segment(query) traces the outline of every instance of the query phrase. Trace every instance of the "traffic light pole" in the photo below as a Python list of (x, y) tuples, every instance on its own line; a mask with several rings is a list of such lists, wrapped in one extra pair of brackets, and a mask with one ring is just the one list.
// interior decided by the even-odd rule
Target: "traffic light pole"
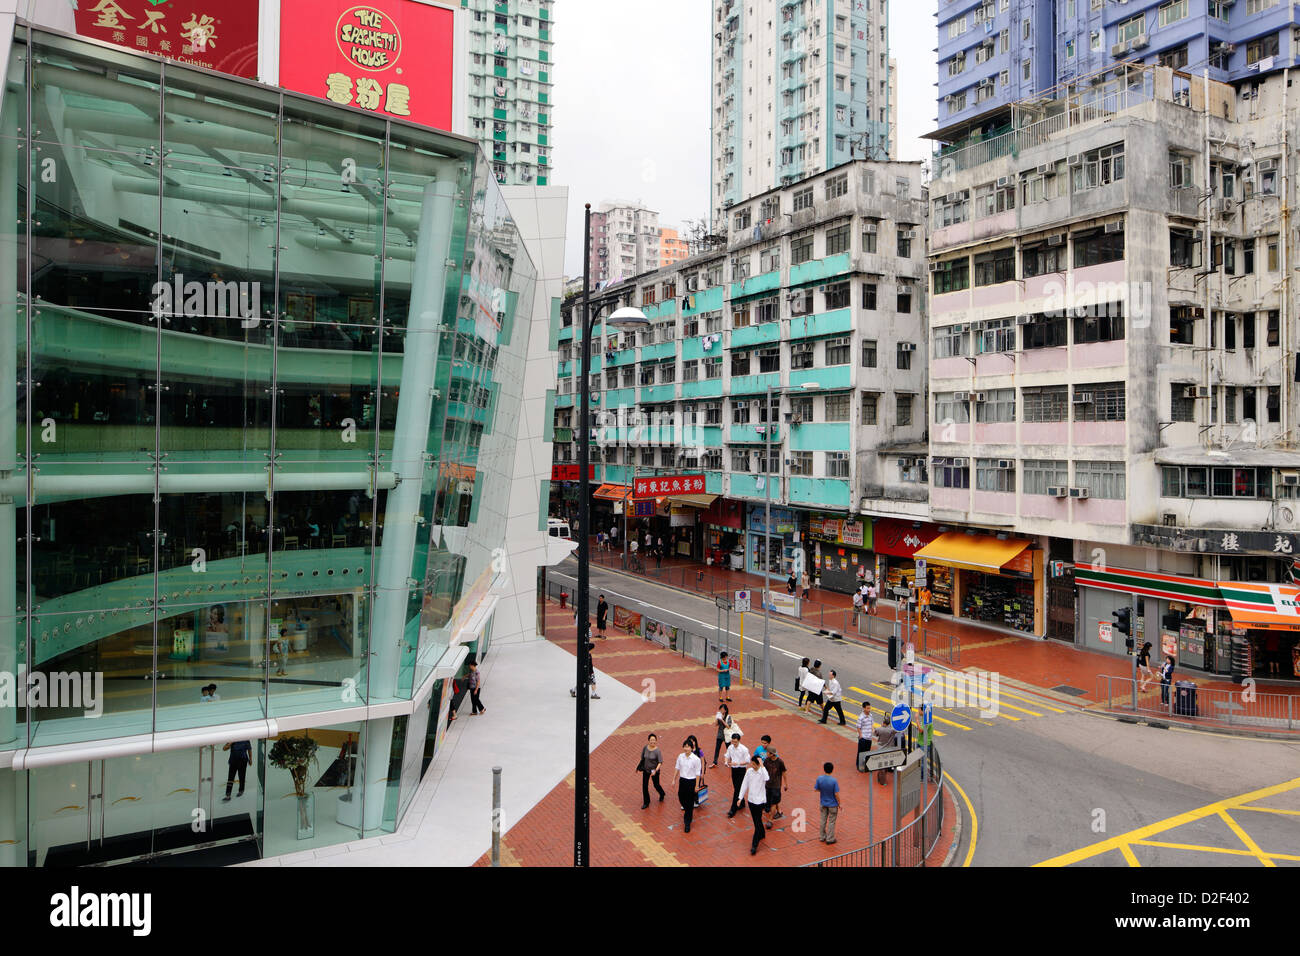
[[(1129, 626), (1130, 634), (1133, 639), (1132, 666), (1132, 708), (1135, 715), (1137, 711), (1137, 657), (1140, 649), (1136, 632), (1137, 610), (1137, 597), (1135, 593), (1131, 597), (1131, 604)], [(1145, 641), (1145, 628), (1143, 637)]]

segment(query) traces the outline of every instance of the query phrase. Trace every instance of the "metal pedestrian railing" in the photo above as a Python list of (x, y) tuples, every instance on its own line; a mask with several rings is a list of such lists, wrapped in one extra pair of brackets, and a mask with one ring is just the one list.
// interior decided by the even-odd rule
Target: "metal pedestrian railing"
[(1162, 684), (1157, 680), (1149, 680), (1144, 688), (1140, 679), (1100, 674), (1097, 679), (1097, 701), (1105, 710), (1164, 717), (1176, 721), (1181, 719), (1222, 727), (1283, 731), (1300, 731), (1300, 696), (1256, 692), (1253, 685), (1231, 690), (1205, 688), (1186, 681)]
[(929, 779), (936, 782), (936, 788), (924, 810), (919, 816), (895, 832), (867, 846), (806, 865), (814, 867), (911, 867), (924, 866), (937, 846), (942, 832), (944, 816), (944, 782), (938, 748), (932, 744), (929, 749)]
[[(590, 612), (594, 623), (596, 603), (599, 593), (606, 593), (609, 606), (609, 630), (636, 633), (668, 650), (677, 652), (682, 657), (710, 667), (715, 666), (724, 653), (739, 665), (739, 672), (733, 679), (759, 685), (763, 680), (762, 641), (756, 636), (747, 640), (757, 648), (757, 654), (747, 647), (742, 655), (738, 643), (723, 635), (715, 628), (648, 603), (591, 586)], [(563, 593), (566, 609), (570, 606), (576, 589), (576, 578), (550, 569), (547, 573), (547, 599), (559, 603)], [(768, 671), (768, 686), (775, 686), (774, 669), (769, 662)]]

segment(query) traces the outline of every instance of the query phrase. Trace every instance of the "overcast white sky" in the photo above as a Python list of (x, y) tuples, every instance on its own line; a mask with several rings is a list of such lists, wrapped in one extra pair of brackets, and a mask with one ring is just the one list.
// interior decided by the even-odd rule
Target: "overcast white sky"
[[(557, 173), (555, 184), (569, 186), (570, 196), (566, 269), (570, 277), (582, 274), (583, 204), (615, 199), (638, 200), (659, 211), (661, 224), (678, 228), (685, 219), (708, 218), (710, 182), (711, 0), (659, 0), (651, 6), (624, 0), (563, 0), (555, 4), (553, 158)], [(915, 0), (891, 4), (890, 53), (899, 63), (900, 160), (924, 159), (930, 152), (918, 137), (935, 127), (935, 0)]]

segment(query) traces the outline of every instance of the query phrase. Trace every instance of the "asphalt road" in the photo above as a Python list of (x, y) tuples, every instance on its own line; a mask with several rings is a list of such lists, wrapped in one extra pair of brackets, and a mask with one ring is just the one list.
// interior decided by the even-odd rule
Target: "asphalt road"
[[(994, 715), (990, 699), (972, 701), (976, 706), (935, 708), (935, 727), (944, 770), (962, 791), (956, 795), (966, 820), (956, 863), (977, 866), (1032, 865), (1075, 852), (1075, 858), (1060, 861), (1077, 865), (1260, 866), (1265, 854), (1295, 855), (1296, 861), (1275, 860), (1276, 865), (1300, 866), (1300, 744), (1132, 724), (1083, 713), (1058, 700), (1002, 683)], [(834, 668), (844, 689), (846, 718), (854, 723), (863, 699), (870, 699), (878, 722), (892, 694), (885, 650), (852, 642), (832, 641), (773, 615), (770, 624), (776, 689), (790, 692), (801, 657), (821, 658), (825, 675)], [(603, 590), (616, 604), (620, 594), (698, 621), (698, 633), (713, 634), (717, 612), (713, 600), (594, 566), (591, 572), (593, 595)], [(1297, 786), (1257, 800), (1283, 811), (1221, 809), (1221, 801), (1294, 780)], [(762, 614), (746, 614), (745, 653), (762, 652)], [(842, 755), (827, 757), (851, 766), (856, 747), (846, 739)], [(1129, 843), (1130, 831), (1151, 827), (1140, 845)], [(939, 680), (952, 687), (949, 668), (937, 667)], [(732, 648), (738, 643), (738, 615), (732, 614)], [(1125, 847), (1106, 847), (1123, 834)], [(558, 570), (577, 573), (571, 560)], [(1102, 850), (1078, 851), (1101, 843)]]

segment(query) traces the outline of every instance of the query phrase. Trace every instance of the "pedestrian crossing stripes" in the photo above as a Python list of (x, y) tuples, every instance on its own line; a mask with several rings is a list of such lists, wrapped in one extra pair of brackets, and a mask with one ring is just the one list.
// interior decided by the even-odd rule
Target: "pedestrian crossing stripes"
[[(1049, 713), (1067, 713), (1065, 710), (1029, 698), (995, 689), (996, 700), (964, 679), (964, 675), (955, 675), (936, 671), (929, 686), (938, 701), (966, 701), (965, 706), (934, 707), (934, 736), (939, 737), (955, 731), (972, 731), (976, 725), (995, 726), (999, 719), (1017, 722), (1023, 719), (1045, 716)], [(852, 715), (854, 719), (859, 715), (863, 701), (870, 700), (878, 713), (887, 713), (894, 707), (893, 686), (880, 681), (870, 689), (850, 685), (849, 690), (861, 696), (862, 700), (854, 700), (846, 697), (844, 703), (859, 708), (859, 713)], [(1010, 703), (1007, 698), (1019, 701), (1019, 705)]]

